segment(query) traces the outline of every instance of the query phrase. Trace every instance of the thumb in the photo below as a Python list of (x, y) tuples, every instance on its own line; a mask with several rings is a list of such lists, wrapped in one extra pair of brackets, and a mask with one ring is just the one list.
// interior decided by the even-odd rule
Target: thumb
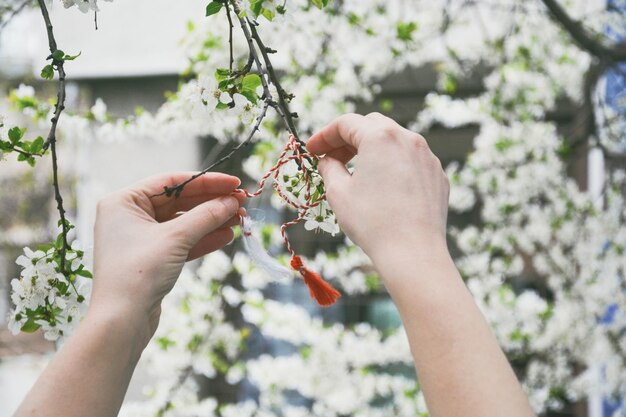
[(184, 236), (190, 248), (194, 246), (205, 236), (221, 227), (230, 219), (237, 214), (239, 207), (239, 202), (234, 196), (223, 196), (205, 202), (196, 206), (192, 209), (171, 221), (172, 225), (177, 232)]
[(351, 176), (344, 163), (333, 157), (328, 155), (321, 159), (318, 166), (318, 169), (324, 181), (325, 189), (331, 204), (335, 194), (340, 193), (346, 185)]

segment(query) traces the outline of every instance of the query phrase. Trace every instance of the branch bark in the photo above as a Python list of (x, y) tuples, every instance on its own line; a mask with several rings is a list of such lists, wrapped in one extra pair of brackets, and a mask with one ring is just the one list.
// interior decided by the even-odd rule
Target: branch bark
[(566, 30), (578, 45), (584, 50), (596, 57), (609, 60), (616, 63), (621, 62), (626, 62), (626, 45), (623, 43), (610, 47), (595, 39), (583, 26), (580, 22), (574, 20), (559, 3), (558, 0), (541, 0), (549, 11), (553, 19)]
[(61, 261), (60, 263), (61, 273), (67, 276), (66, 265), (66, 251), (69, 246), (67, 238), (68, 228), (62, 196), (60, 189), (58, 170), (58, 156), (56, 146), (56, 132), (59, 119), (64, 109), (66, 93), (65, 84), (66, 75), (63, 60), (57, 60), (52, 56), (58, 49), (53, 30), (53, 26), (44, 0), (37, 0), (46, 26), (50, 52), (50, 57), (53, 67), (55, 67), (59, 77), (58, 86), (57, 101), (51, 122), (51, 126), (44, 147), (44, 151), (49, 148), (51, 152), (53, 175), (53, 183), (55, 198), (60, 219), (62, 231), (63, 243), (60, 254)]

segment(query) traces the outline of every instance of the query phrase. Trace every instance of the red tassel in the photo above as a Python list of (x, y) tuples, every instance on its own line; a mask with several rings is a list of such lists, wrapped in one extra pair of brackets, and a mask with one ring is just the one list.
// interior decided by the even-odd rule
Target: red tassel
[(300, 257), (296, 255), (294, 255), (291, 261), (291, 267), (302, 275), (305, 283), (309, 288), (311, 297), (316, 300), (318, 304), (325, 307), (334, 304), (341, 295), (339, 292), (328, 283), (322, 279), (320, 275), (304, 267), (303, 263)]

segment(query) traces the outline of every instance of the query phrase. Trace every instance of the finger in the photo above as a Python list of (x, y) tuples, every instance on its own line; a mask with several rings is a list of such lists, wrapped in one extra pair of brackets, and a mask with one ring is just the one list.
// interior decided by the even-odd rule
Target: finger
[(202, 238), (219, 228), (231, 218), (237, 214), (239, 207), (239, 202), (235, 197), (229, 196), (224, 196), (203, 203), (198, 205), (189, 211), (174, 219), (167, 223), (174, 231), (177, 235), (182, 237), (191, 248)]
[(234, 236), (234, 231), (230, 228), (221, 228), (205, 236), (198, 241), (190, 251), (187, 259), (188, 261), (196, 259), (216, 250), (220, 249), (232, 241)]
[(364, 116), (355, 114), (347, 114), (339, 117), (311, 137), (307, 144), (307, 150), (312, 153), (318, 155), (322, 155), (340, 147), (350, 146), (356, 150), (358, 149), (363, 137), (367, 132), (372, 130), (374, 122)]
[(239, 214), (237, 214), (227, 221), (227, 222), (220, 226), (220, 228), (229, 228), (240, 224), (240, 219)]
[(349, 146), (344, 146), (344, 147), (333, 150), (327, 153), (324, 157), (330, 157), (336, 159), (345, 165), (354, 157), (357, 153), (355, 149)]
[(416, 135), (416, 133), (406, 128), (398, 123), (393, 119), (382, 114), (377, 112), (373, 112), (366, 115), (365, 117), (371, 120), (376, 122), (377, 126), (382, 127), (386, 127), (392, 129), (398, 129), (412, 135)]
[(367, 114), (365, 117), (370, 119), (377, 120), (381, 122), (386, 122), (397, 123), (392, 118), (388, 117), (383, 114), (379, 112), (374, 111)]
[(344, 188), (351, 177), (351, 175), (343, 162), (331, 156), (328, 155), (321, 159), (318, 167), (324, 181), (325, 189), (330, 200), (334, 194), (343, 192)]
[[(192, 209), (198, 205), (210, 200), (223, 196), (223, 194), (209, 194), (205, 196), (190, 197), (170, 198), (170, 201), (156, 208), (155, 209), (155, 218), (158, 222), (162, 222), (170, 220), (178, 216), (180, 212), (185, 212)], [(242, 193), (234, 193), (231, 195), (238, 199), (240, 205), (244, 203), (246, 196)]]
[[(186, 184), (178, 197), (194, 197), (212, 194), (229, 194), (240, 185), (241, 181), (236, 177), (221, 173), (207, 173)], [(187, 180), (198, 172), (173, 172), (175, 173), (160, 174), (143, 180), (130, 186), (129, 190), (139, 191), (150, 197), (154, 207), (158, 207), (169, 202), (175, 196), (157, 195), (162, 193), (166, 187), (172, 187), (181, 183)]]

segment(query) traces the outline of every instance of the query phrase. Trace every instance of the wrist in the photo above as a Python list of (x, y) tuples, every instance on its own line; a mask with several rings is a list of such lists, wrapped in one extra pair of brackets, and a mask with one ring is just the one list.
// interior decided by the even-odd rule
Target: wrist
[(403, 264), (413, 264), (417, 266), (424, 264), (428, 264), (434, 261), (440, 262), (450, 260), (450, 256), (445, 236), (434, 235), (429, 237), (399, 238), (382, 239), (369, 249), (368, 254), (377, 268), (385, 270), (399, 263)]
[(138, 360), (152, 335), (150, 323), (149, 315), (130, 306), (110, 303), (106, 305), (99, 303), (92, 303), (89, 308), (81, 326), (96, 328), (107, 333), (112, 343), (117, 343), (126, 346), (130, 349), (131, 358)]
[(436, 286), (444, 283), (440, 281), (444, 277), (450, 277), (455, 280), (461, 280), (449, 252), (445, 238), (432, 238), (427, 241), (398, 241), (391, 243), (379, 245), (370, 255), (375, 267), (383, 279), (386, 287), (392, 296), (405, 292), (408, 288), (417, 289)]

